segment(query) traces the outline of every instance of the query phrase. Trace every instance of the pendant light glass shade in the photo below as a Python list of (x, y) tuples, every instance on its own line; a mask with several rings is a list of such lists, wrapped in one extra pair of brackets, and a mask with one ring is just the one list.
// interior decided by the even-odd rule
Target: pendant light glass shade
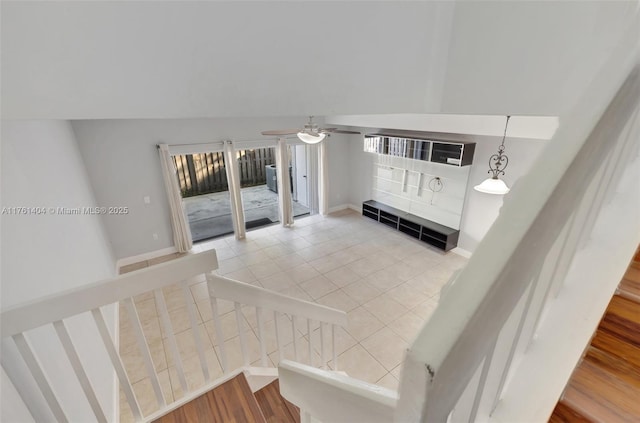
[(504, 169), (507, 167), (509, 160), (504, 151), (505, 150), (504, 143), (506, 136), (507, 128), (510, 116), (507, 116), (502, 142), (498, 149), (498, 153), (491, 156), (489, 160), (490, 168), (488, 172), (492, 175), (480, 184), (475, 186), (474, 189), (480, 192), (498, 195), (503, 195), (509, 192), (510, 190), (504, 181), (498, 178), (500, 174), (505, 175)]
[(326, 133), (319, 133), (316, 135), (311, 134), (306, 132), (298, 132), (297, 135), (299, 139), (306, 143), (311, 144), (315, 144), (320, 142), (326, 137)]
[(474, 189), (480, 192), (490, 194), (503, 195), (509, 192), (510, 190), (503, 180), (497, 178), (489, 178), (484, 181), (480, 184), (475, 186)]

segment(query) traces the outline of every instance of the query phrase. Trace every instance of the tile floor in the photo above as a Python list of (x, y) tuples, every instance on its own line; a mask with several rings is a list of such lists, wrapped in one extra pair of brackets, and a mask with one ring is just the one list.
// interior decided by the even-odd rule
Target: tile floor
[[(327, 217), (311, 216), (297, 220), (293, 228), (272, 226), (248, 232), (246, 240), (237, 241), (232, 236), (194, 245), (193, 252), (216, 249), (219, 265), (218, 274), (295, 297), (343, 310), (348, 313), (348, 327), (336, 332), (339, 369), (354, 377), (392, 389), (397, 389), (404, 351), (437, 305), (440, 290), (454, 271), (465, 265), (466, 259), (453, 253), (444, 253), (349, 210), (345, 210)], [(214, 378), (222, 375), (205, 280), (189, 280), (186, 301), (180, 286), (171, 286), (164, 289), (165, 299), (191, 390), (204, 383), (187, 311), (187, 301), (195, 303), (199, 328), (206, 350), (206, 357)], [(134, 298), (159, 376), (165, 398), (169, 403), (183, 395), (151, 292)], [(128, 320), (123, 318), (120, 327), (120, 352), (145, 415), (156, 409), (156, 401)], [(231, 367), (242, 363), (232, 302), (219, 301), (224, 338)], [(259, 365), (260, 352), (255, 310), (246, 306), (242, 311), (250, 330), (248, 340), (252, 363)], [(272, 314), (265, 323), (267, 348), (272, 365), (278, 362)], [(302, 362), (309, 362), (307, 325), (298, 321), (296, 335)], [(122, 273), (153, 265), (180, 256), (176, 254), (123, 267)], [(312, 333), (315, 349), (312, 353), (315, 365), (320, 364), (319, 331), (317, 324)], [(293, 358), (293, 334), (289, 330), (285, 340), (284, 357)], [(131, 418), (125, 399), (121, 393), (122, 422)], [(281, 316), (284, 324), (291, 324), (286, 316)], [(121, 308), (121, 316), (126, 316), (126, 311)]]

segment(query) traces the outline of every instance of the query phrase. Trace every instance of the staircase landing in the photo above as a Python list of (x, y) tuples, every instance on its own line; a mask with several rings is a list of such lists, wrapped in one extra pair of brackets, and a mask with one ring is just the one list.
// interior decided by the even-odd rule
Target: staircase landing
[(155, 421), (154, 423), (189, 423), (212, 422), (239, 423), (300, 423), (300, 413), (298, 408), (281, 397), (277, 379), (254, 394), (251, 390), (244, 374), (240, 373), (239, 375)]
[(553, 423), (570, 422), (604, 422), (608, 423), (640, 421), (640, 344), (640, 248), (636, 253), (612, 299), (585, 355), (573, 374), (562, 398), (556, 407), (549, 421)]

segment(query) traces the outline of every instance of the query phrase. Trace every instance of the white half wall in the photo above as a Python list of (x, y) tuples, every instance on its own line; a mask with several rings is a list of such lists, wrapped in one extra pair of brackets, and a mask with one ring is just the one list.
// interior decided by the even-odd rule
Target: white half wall
[[(102, 225), (101, 217), (97, 215), (64, 215), (57, 212), (58, 207), (92, 207), (96, 204), (71, 126), (67, 121), (2, 121), (1, 189), (2, 193), (2, 233), (1, 242), (2, 278), (1, 293), (3, 310), (19, 304), (113, 276), (115, 272), (115, 262)], [(92, 414), (59, 342), (51, 326), (33, 330), (27, 335), (70, 421), (88, 421)], [(116, 396), (113, 374), (107, 356), (90, 322), (81, 317), (68, 319), (69, 330), (107, 416), (114, 416)], [(53, 421), (32, 379), (12, 343), (3, 341), (3, 360), (8, 364), (5, 370), (20, 391), (29, 393), (28, 404), (36, 410), (35, 421)], [(5, 209), (13, 207), (43, 207), (47, 214), (15, 214)], [(116, 320), (115, 307), (106, 307), (104, 313), (112, 331)], [(6, 403), (3, 395), (1, 409), (13, 409), (14, 403)]]

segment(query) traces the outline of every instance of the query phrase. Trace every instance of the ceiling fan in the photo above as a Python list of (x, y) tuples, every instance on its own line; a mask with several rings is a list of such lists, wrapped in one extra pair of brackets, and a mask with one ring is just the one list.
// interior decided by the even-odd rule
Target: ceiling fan
[(299, 139), (308, 144), (314, 144), (318, 143), (331, 133), (352, 134), (360, 134), (360, 132), (352, 131), (340, 130), (336, 128), (320, 128), (317, 124), (313, 122), (313, 116), (309, 116), (309, 120), (302, 129), (296, 128), (297, 129), (274, 130), (262, 131), (261, 134), (269, 136), (276, 135), (297, 135)]

